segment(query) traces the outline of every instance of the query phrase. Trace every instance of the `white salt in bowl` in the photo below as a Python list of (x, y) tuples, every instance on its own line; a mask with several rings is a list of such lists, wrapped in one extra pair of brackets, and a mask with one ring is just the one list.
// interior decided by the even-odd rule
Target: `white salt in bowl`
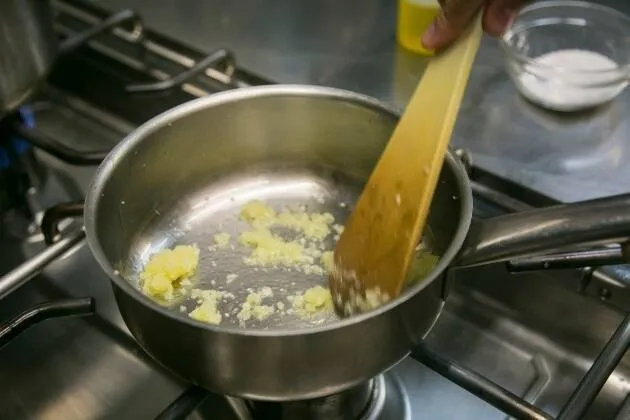
[(620, 94), (628, 84), (630, 76), (630, 17), (611, 8), (592, 3), (579, 1), (540, 1), (522, 9), (505, 32), (500, 41), (506, 56), (508, 73), (519, 91), (524, 97), (541, 106), (556, 111), (577, 111), (598, 106), (610, 101)]

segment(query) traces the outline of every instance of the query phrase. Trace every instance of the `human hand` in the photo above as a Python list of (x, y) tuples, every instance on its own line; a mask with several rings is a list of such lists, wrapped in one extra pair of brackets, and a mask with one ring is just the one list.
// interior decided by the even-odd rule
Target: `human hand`
[(480, 9), (484, 7), (483, 16), (483, 28), (490, 36), (499, 36), (504, 32), (514, 15), (518, 12), (519, 8), (525, 4), (528, 0), (438, 0), (443, 9), (423, 36), (422, 41), (425, 48), (433, 50), (439, 50), (451, 44), (464, 30), (475, 17)]

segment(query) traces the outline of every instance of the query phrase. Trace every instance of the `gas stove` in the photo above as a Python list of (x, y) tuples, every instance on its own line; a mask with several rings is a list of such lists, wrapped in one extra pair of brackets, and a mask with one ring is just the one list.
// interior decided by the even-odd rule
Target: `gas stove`
[[(330, 397), (287, 403), (254, 402), (214, 394), (180, 380), (148, 357), (132, 338), (118, 313), (109, 281), (88, 252), (74, 203), (82, 199), (97, 164), (122, 137), (149, 118), (184, 101), (223, 90), (274, 82), (241, 68), (234, 53), (223, 49), (203, 54), (143, 26), (141, 16), (126, 10), (113, 14), (80, 0), (56, 1), (56, 28), (61, 38), (75, 39), (72, 51), (61, 58), (40, 94), (22, 109), (19, 118), (2, 121), (2, 145), (10, 151), (0, 157), (0, 183), (20, 179), (2, 199), (0, 231), (0, 376), (4, 385), (0, 398), (0, 418), (83, 419), (410, 419), (593, 419), (630, 419), (630, 357), (623, 357), (630, 343), (629, 293), (619, 273), (625, 273), (623, 266), (605, 270), (588, 269), (510, 273), (505, 263), (450, 272), (446, 309), (426, 341), (393, 369), (358, 387)], [(475, 195), (475, 216), (481, 218), (551, 204), (553, 200), (485, 172), (468, 162)]]

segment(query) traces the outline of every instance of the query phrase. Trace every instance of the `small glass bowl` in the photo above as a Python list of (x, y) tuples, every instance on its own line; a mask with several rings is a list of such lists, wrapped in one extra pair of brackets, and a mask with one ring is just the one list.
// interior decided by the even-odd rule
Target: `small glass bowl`
[(610, 101), (622, 92), (628, 84), (630, 73), (630, 18), (614, 9), (589, 2), (556, 0), (536, 2), (520, 11), (502, 37), (500, 42), (506, 55), (508, 72), (520, 93), (529, 100), (543, 107), (557, 111), (576, 111), (594, 107)]

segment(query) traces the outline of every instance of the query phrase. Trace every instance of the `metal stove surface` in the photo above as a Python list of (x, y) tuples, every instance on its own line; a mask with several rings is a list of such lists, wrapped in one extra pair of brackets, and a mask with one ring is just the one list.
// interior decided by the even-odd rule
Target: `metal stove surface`
[[(123, 89), (113, 87), (116, 72), (124, 74), (124, 81), (146, 81), (151, 78), (131, 66), (122, 72), (120, 64), (102, 57), (121, 35), (114, 33), (100, 43), (94, 43), (61, 60), (48, 85), (31, 106), (35, 113), (37, 133), (28, 138), (49, 152), (38, 151), (35, 156), (47, 175), (45, 184), (31, 191), (30, 211), (2, 221), (0, 236), (0, 290), (0, 325), (17, 314), (39, 303), (68, 298), (93, 297), (96, 302), (96, 315), (82, 318), (53, 318), (30, 328), (0, 348), (0, 419), (153, 419), (190, 387), (147, 357), (129, 334), (116, 308), (108, 278), (101, 272), (82, 240), (14, 292), (3, 294), (3, 284), (16, 266), (47, 249), (38, 226), (44, 209), (59, 203), (82, 199), (99, 157), (133, 127), (160, 111), (210, 88), (207, 72), (198, 78), (159, 96), (127, 97)], [(520, 418), (548, 419), (559, 414), (561, 419), (575, 419), (563, 407), (624, 318), (623, 289), (601, 289), (591, 272), (569, 270), (546, 273), (509, 274), (503, 264), (451, 272), (451, 288), (445, 311), (424, 345), (383, 376), (386, 411), (372, 413), (374, 419), (489, 420), (511, 418), (503, 411), (509, 404), (488, 390), (488, 380), (534, 405), (521, 411)], [(590, 420), (630, 419), (630, 356), (624, 356), (582, 418)], [(252, 419), (251, 403), (234, 398), (210, 394), (188, 419)], [(65, 36), (103, 16), (103, 12), (75, 1), (57, 3), (63, 12), (57, 29)], [(476, 216), (487, 217), (507, 210), (488, 199), (489, 193), (482, 184), (476, 184)], [(164, 79), (181, 71), (174, 60), (148, 74)], [(232, 81), (228, 88), (260, 80), (238, 68), (239, 82)], [(459, 386), (464, 382), (478, 386), (477, 392), (493, 402), (493, 406)], [(92, 158), (79, 159), (67, 150), (90, 151)], [(178, 52), (198, 59), (204, 57), (182, 47)], [(78, 223), (67, 223), (64, 236), (78, 228)], [(96, 80), (101, 82), (94, 90), (85, 88)], [(513, 211), (520, 207), (507, 198)], [(154, 36), (166, 46), (171, 41)]]
[[(156, 416), (183, 392), (187, 385), (163, 370), (147, 357), (129, 335), (116, 309), (108, 279), (101, 272), (82, 243), (1, 302), (0, 319), (4, 320), (33, 305), (55, 299), (89, 296), (96, 298), (97, 316), (80, 319), (53, 319), (32, 327), (0, 349), (0, 376), (4, 392), (0, 393), (0, 418), (77, 419), (150, 419)], [(574, 273), (509, 275), (501, 265), (454, 273), (452, 292), (445, 311), (426, 343), (427, 348), (480, 374), (553, 415), (558, 413), (621, 319), (621, 314), (590, 298), (574, 293), (580, 279)], [(386, 398), (398, 398), (395, 417), (373, 417), (399, 419), (507, 419), (507, 415), (410, 357), (387, 373)], [(630, 362), (626, 357), (605, 386), (585, 419), (627, 419), (617, 416), (629, 391)], [(211, 395), (190, 418), (235, 419), (249, 418), (237, 413), (238, 400)], [(32, 255), (44, 247), (38, 235), (31, 235), (27, 240), (2, 237), (0, 262), (4, 273), (15, 264), (3, 250), (16, 249), (22, 257)], [(61, 201), (72, 196), (72, 192), (60, 190), (58, 196)], [(56, 185), (51, 182), (46, 185), (51, 189)], [(74, 168), (66, 168), (71, 175)]]
[[(124, 326), (114, 303), (109, 282), (97, 266), (84, 244), (80, 244), (25, 285), (1, 301), (0, 319), (4, 320), (33, 305), (55, 299), (90, 296), (95, 298), (97, 315), (82, 319), (53, 319), (32, 327), (0, 350), (0, 379), (6, 392), (0, 393), (0, 418), (77, 419), (153, 419), (186, 389), (187, 385), (159, 367), (142, 352)], [(594, 299), (575, 293), (580, 277), (574, 272), (543, 274), (509, 275), (501, 265), (453, 273), (453, 289), (445, 311), (426, 343), (427, 348), (480, 374), (553, 415), (558, 413), (623, 316)], [(410, 357), (387, 373), (386, 398), (398, 397), (396, 417), (374, 417), (398, 419), (507, 419), (507, 415)], [(40, 159), (51, 173), (42, 196), (55, 197), (60, 201), (76, 198), (84, 189), (80, 181), (94, 168), (75, 168), (40, 153)], [(585, 419), (626, 419), (617, 416), (629, 391), (629, 361), (626, 357), (605, 386)], [(16, 237), (2, 237), (0, 263), (4, 273), (21, 259), (34, 255), (44, 248), (40, 234), (34, 234), (20, 240)], [(236, 419), (248, 418), (238, 414), (238, 400), (212, 395), (189, 418)], [(73, 188), (62, 188), (64, 178), (78, 180)], [(482, 204), (478, 206), (478, 215), (489, 214)], [(398, 393), (392, 384), (401, 386)]]

